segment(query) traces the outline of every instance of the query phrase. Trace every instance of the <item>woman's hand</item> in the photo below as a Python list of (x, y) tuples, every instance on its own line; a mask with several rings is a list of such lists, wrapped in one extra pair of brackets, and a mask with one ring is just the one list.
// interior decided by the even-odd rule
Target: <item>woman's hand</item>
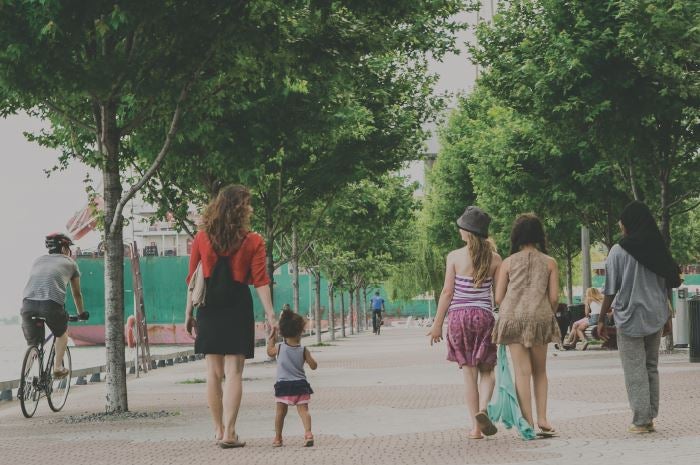
[(668, 335), (672, 332), (672, 317), (669, 317), (669, 318), (665, 324), (662, 331), (662, 337), (664, 337)]
[(435, 343), (441, 342), (443, 338), (442, 331), (442, 325), (438, 325), (440, 326), (434, 324), (428, 334), (426, 335), (430, 337), (430, 344), (431, 346)]
[[(188, 314), (187, 316), (186, 314), (186, 329), (189, 335), (194, 337), (196, 334), (197, 323), (192, 314)], [(193, 328), (194, 330), (194, 336), (193, 333)]]

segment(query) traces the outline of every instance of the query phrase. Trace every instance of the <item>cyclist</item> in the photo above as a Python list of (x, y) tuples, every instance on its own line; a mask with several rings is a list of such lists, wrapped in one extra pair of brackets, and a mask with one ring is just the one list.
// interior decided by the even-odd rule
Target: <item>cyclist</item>
[(379, 334), (382, 320), (382, 312), (385, 311), (384, 303), (384, 299), (380, 297), (380, 292), (376, 291), (374, 296), (371, 299), (372, 318), (373, 326), (373, 330), (374, 334)]
[(22, 328), (28, 345), (41, 344), (43, 335), (43, 322), (38, 322), (31, 318), (36, 317), (43, 318), (55, 337), (55, 345), (56, 353), (53, 370), (55, 378), (64, 378), (70, 371), (63, 366), (63, 358), (68, 340), (67, 332), (68, 314), (65, 309), (65, 298), (67, 285), (70, 284), (76, 307), (80, 318), (84, 320), (88, 313), (84, 311), (82, 294), (80, 288), (80, 274), (77, 264), (71, 257), (70, 246), (74, 244), (66, 234), (54, 233), (45, 237), (45, 244), (49, 253), (36, 259), (32, 266), (29, 278), (23, 292), (23, 301), (21, 310)]

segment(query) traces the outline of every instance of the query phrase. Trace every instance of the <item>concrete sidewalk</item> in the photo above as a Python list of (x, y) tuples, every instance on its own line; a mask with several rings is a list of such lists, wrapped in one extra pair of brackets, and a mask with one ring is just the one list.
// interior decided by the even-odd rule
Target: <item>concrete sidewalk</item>
[(596, 350), (581, 352), (551, 352), (549, 360), (550, 385), (549, 418), (561, 434), (558, 438), (526, 442), (519, 439), (514, 431), (502, 430), (492, 438), (474, 441), (465, 439), (469, 422), (465, 407), (461, 372), (445, 359), (445, 344), (430, 348), (423, 328), (387, 328), (380, 337), (367, 333), (338, 341), (332, 346), (311, 349), (320, 364), (316, 372), (307, 371), (315, 392), (310, 405), (317, 445), (307, 450), (301, 447), (303, 429), (295, 412), (291, 409), (285, 427), (285, 448), (270, 448), (273, 432), (274, 410), (273, 390), (275, 366), (269, 363), (253, 363), (246, 367), (243, 402), (238, 423), (238, 433), (248, 444), (244, 449), (222, 450), (215, 446), (205, 395), (205, 384), (182, 384), (204, 378), (204, 361), (200, 361), (157, 370), (129, 383), (129, 408), (135, 412), (166, 412), (164, 417), (69, 423), (80, 415), (104, 410), (104, 385), (76, 386), (63, 412), (52, 414), (43, 399), (33, 420), (23, 419), (17, 401), (0, 406), (0, 462), (4, 464), (32, 464), (49, 460), (55, 464), (218, 464), (382, 464), (495, 464), (536, 463), (552, 464), (614, 461), (616, 465), (669, 463), (675, 465), (700, 464), (700, 366), (687, 363), (687, 354), (661, 355), (662, 396), (660, 417), (655, 421), (658, 432), (640, 437), (626, 433), (630, 418), (618, 353)]

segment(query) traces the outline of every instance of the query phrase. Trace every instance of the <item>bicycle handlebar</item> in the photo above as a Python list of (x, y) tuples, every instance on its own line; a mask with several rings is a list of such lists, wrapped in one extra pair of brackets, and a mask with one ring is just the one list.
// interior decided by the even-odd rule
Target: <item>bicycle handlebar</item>
[(89, 318), (89, 312), (86, 311), (81, 314), (77, 315), (69, 315), (68, 321), (72, 322), (83, 321), (87, 321)]

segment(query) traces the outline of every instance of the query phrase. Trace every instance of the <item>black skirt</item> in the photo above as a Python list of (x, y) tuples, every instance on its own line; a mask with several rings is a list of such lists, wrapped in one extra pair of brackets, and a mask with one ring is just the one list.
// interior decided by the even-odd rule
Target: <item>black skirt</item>
[(252, 297), (248, 286), (234, 281), (229, 305), (205, 306), (197, 309), (197, 335), (195, 341), (195, 352), (199, 354), (244, 355), (246, 359), (254, 358), (255, 336), (255, 326)]
[(313, 390), (307, 380), (303, 379), (298, 380), (286, 381), (277, 381), (274, 386), (275, 392), (275, 397), (291, 396), (295, 396), (309, 394), (313, 394)]

